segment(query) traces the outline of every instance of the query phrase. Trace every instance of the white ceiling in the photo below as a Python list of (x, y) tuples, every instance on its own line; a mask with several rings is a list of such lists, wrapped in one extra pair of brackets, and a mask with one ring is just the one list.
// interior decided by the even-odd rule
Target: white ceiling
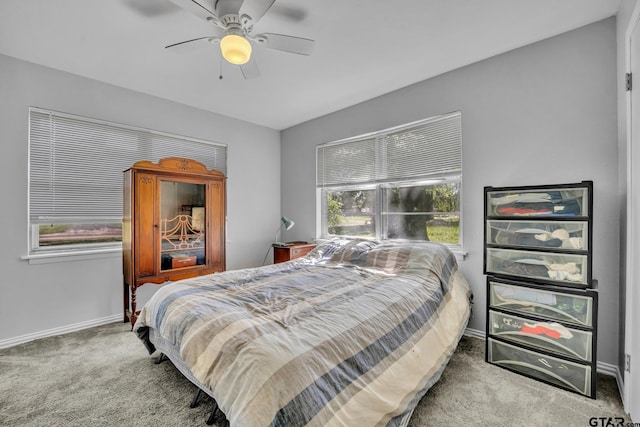
[(316, 39), (315, 52), (309, 57), (256, 47), (253, 52), (262, 76), (245, 81), (238, 67), (221, 61), (217, 45), (201, 50), (179, 53), (163, 49), (168, 44), (213, 34), (210, 25), (165, 0), (0, 0), (0, 53), (275, 129), (283, 129), (358, 103), (411, 84), (521, 46), (615, 15), (620, 0), (279, 0), (255, 26), (254, 33), (272, 32)]

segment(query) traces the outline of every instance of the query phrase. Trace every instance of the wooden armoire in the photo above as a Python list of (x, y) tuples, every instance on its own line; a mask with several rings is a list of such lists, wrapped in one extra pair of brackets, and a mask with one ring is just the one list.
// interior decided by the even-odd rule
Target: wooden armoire
[(225, 233), (226, 177), (219, 171), (207, 169), (205, 165), (190, 159), (173, 157), (161, 159), (157, 164), (149, 161), (139, 161), (124, 172), (123, 221), (124, 321), (134, 324), (137, 318), (136, 289), (146, 283), (162, 284), (166, 282), (223, 271), (225, 267)]

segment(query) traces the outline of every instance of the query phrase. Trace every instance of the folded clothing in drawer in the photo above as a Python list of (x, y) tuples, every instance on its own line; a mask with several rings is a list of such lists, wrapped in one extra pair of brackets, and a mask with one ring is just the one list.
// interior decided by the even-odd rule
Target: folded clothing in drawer
[(552, 189), (546, 190), (538, 189), (530, 191), (524, 190), (519, 190), (506, 192), (502, 191), (492, 191), (487, 194), (487, 204), (488, 210), (487, 215), (522, 216), (544, 216), (548, 215), (557, 216), (580, 216), (585, 214), (587, 205), (587, 195), (586, 188), (578, 188), (569, 190)]
[(487, 248), (486, 272), (490, 273), (549, 280), (587, 285), (587, 256), (583, 255), (548, 253), (492, 248)]
[(557, 321), (574, 324), (584, 327), (589, 327), (593, 326), (595, 292), (591, 291), (590, 293), (581, 292), (581, 294), (565, 292), (557, 290), (548, 290), (499, 282), (493, 279), (488, 279), (489, 307), (494, 307), (513, 312), (531, 316), (542, 317), (551, 321)]
[(505, 340), (526, 345), (546, 351), (587, 362), (592, 361), (592, 332), (569, 327), (556, 322), (552, 322), (541, 320), (532, 320), (490, 310), (489, 315), (489, 334), (497, 336)]
[(491, 220), (487, 221), (486, 240), (488, 244), (517, 246), (534, 248), (555, 248), (571, 250), (585, 250), (588, 246), (588, 223), (584, 221), (554, 221)]

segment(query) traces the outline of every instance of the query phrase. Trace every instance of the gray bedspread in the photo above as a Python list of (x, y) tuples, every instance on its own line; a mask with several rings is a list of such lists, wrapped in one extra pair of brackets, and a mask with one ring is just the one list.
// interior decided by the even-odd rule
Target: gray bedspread
[[(339, 240), (322, 243), (306, 256), (289, 262), (257, 268), (224, 272), (180, 281), (161, 287), (143, 309), (134, 328), (142, 339), (157, 336), (177, 354), (198, 384), (214, 397), (232, 427), (275, 426), (393, 426), (407, 420), (418, 401), (437, 380), (456, 347), (470, 315), (470, 291), (467, 283), (458, 271), (455, 257), (445, 246), (433, 243), (382, 243), (358, 240)], [(146, 342), (151, 352), (155, 343)]]

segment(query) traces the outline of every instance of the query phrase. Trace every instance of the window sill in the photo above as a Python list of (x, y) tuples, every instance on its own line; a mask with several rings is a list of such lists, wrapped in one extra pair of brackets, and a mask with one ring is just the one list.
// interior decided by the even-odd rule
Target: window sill
[(29, 262), (29, 264), (42, 264), (64, 262), (79, 261), (97, 259), (121, 257), (122, 255), (122, 247), (117, 247), (115, 248), (110, 248), (87, 250), (77, 251), (61, 252), (41, 253), (25, 255), (20, 258)]

